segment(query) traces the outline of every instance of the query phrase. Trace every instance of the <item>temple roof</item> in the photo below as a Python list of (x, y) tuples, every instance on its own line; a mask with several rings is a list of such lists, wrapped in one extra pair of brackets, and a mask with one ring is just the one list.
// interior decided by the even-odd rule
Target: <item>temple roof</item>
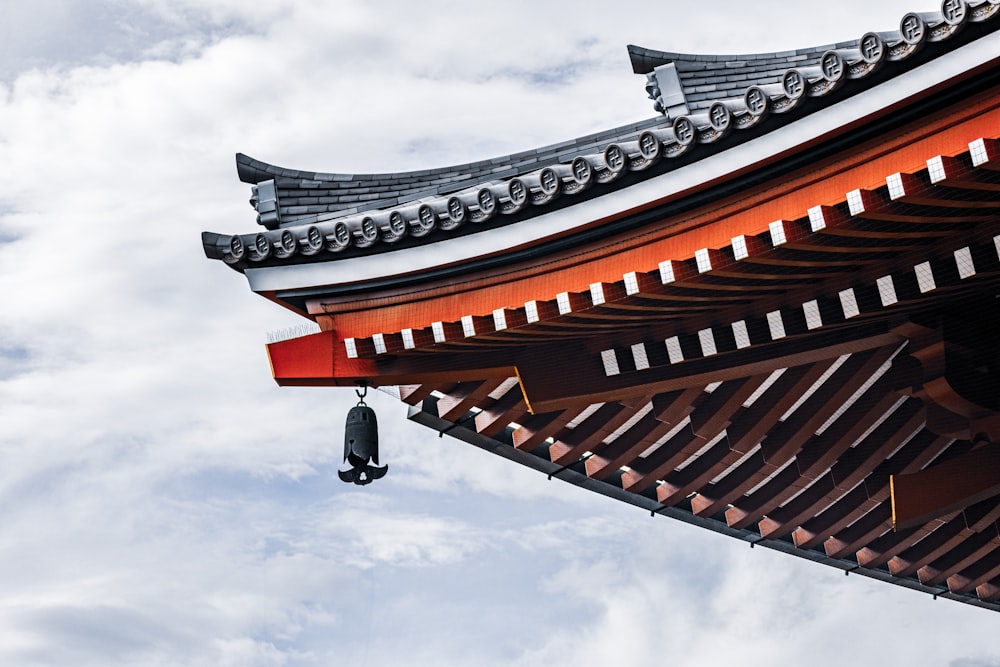
[(203, 233), (205, 254), (238, 269), (317, 262), (430, 243), (515, 222), (650, 178), (764, 135), (842, 100), (874, 88), (998, 29), (999, 0), (943, 3), (943, 12), (906, 14), (897, 31), (865, 33), (860, 39), (792, 51), (743, 55), (691, 55), (628, 47), (635, 72), (648, 72), (647, 90), (667, 114), (541, 148), (438, 169), (378, 174), (345, 174), (304, 171), (274, 166), (241, 154), (237, 155), (238, 172), (242, 181), (254, 183), (252, 203), (266, 232), (236, 235)]
[[(267, 231), (237, 236), (204, 234), (206, 253), (245, 273), (251, 289), (314, 320), (317, 330), (273, 338), (267, 350), (275, 380), (283, 386), (395, 386), (416, 421), (560, 479), (657, 513), (841, 569), (1000, 611), (1000, 480), (988, 471), (1000, 469), (1000, 360), (992, 333), (999, 327), (1000, 245), (1000, 33), (1000, 1), (944, 0), (942, 14), (906, 14), (897, 33), (869, 33), (855, 41), (785, 53), (707, 57), (631, 49), (663, 116), (538, 150), (442, 169), (379, 175), (342, 175), (286, 170), (239, 156), (240, 176), (255, 183), (255, 206)], [(718, 76), (748, 76), (734, 89), (707, 82)]]
[[(445, 298), (470, 309), (460, 318), (431, 321), (432, 281), (398, 307), (407, 328), (390, 327), (392, 298), (375, 286), (355, 297), (318, 296), (309, 312), (333, 318), (334, 328), (274, 343), (268, 349), (277, 381), (294, 386), (351, 381), (352, 368), (366, 368), (375, 384), (395, 385), (413, 420), (556, 478), (647, 510), (843, 570), (1000, 612), (1000, 502), (995, 475), (991, 493), (937, 515), (899, 524), (890, 483), (985, 454), (997, 462), (997, 436), (985, 447), (970, 433), (952, 433), (927, 397), (932, 375), (949, 363), (943, 349), (975, 348), (976, 376), (993, 374), (985, 403), (996, 403), (996, 363), (987, 360), (1000, 319), (996, 296), (1000, 280), (1000, 140), (982, 137), (955, 156), (932, 155), (916, 172), (887, 174), (881, 187), (852, 190), (832, 205), (815, 205), (802, 218), (774, 220), (761, 234), (735, 236), (727, 246), (698, 249), (691, 258), (666, 257), (650, 272), (630, 264), (619, 238), (610, 244), (620, 252), (594, 260), (574, 275), (591, 281), (602, 264), (629, 271), (616, 280), (572, 283), (568, 276), (544, 285), (556, 295), (494, 310), (483, 286), (468, 300), (451, 291)], [(348, 338), (354, 315), (369, 308), (377, 333)], [(515, 266), (502, 298), (511, 299), (515, 283), (527, 270)], [(953, 323), (964, 331), (951, 342), (934, 337)], [(558, 258), (546, 256), (538, 265), (553, 268)]]

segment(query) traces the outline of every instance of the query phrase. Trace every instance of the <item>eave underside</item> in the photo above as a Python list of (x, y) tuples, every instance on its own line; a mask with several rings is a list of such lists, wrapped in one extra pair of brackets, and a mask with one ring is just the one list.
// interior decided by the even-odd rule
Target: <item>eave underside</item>
[[(588, 475), (585, 461), (566, 466), (555, 464), (542, 451), (527, 452), (514, 446), (509, 428), (494, 437), (485, 436), (474, 426), (480, 413), (469, 412), (462, 418), (443, 419), (441, 402), (453, 403), (458, 396), (429, 397), (414, 402), (411, 396), (410, 420), (563, 481), (646, 510), (757, 545), (776, 550), (851, 573), (987, 609), (1000, 611), (1000, 577), (996, 576), (997, 551), (993, 534), (971, 531), (964, 511), (905, 533), (893, 533), (885, 489), (879, 485), (891, 471), (915, 464), (918, 459), (934, 459), (932, 452), (938, 450), (941, 461), (968, 449), (968, 442), (943, 443), (919, 430), (900, 452), (880, 466), (875, 466), (859, 485), (830, 504), (811, 521), (810, 526), (825, 526), (834, 533), (811, 546), (802, 546), (796, 542), (797, 535), (808, 536), (807, 530), (764, 537), (754, 524), (739, 529), (729, 524), (724, 509), (712, 513), (696, 510), (688, 497), (673, 505), (663, 505), (653, 493), (634, 493), (623, 489), (619, 471), (604, 481)], [(965, 571), (978, 573), (978, 580), (992, 571), (994, 576), (974, 589), (963, 588), (963, 593), (953, 593), (934, 565), (953, 570), (955, 560), (973, 563)], [(996, 514), (996, 501), (969, 509), (973, 518)], [(937, 573), (936, 583), (923, 583), (914, 573), (924, 567), (928, 573)], [(917, 541), (924, 535), (929, 541)]]
[[(271, 297), (293, 299), (323, 327), (322, 333), (269, 346), (278, 383), (290, 385), (398, 385), (412, 419), (535, 469), (636, 506), (842, 569), (1000, 611), (1000, 495), (994, 494), (909, 526), (895, 526), (889, 479), (959, 460), (980, 448), (978, 414), (965, 415), (962, 428), (946, 427), (953, 414), (923, 385), (933, 379), (933, 340), (943, 321), (1000, 322), (1000, 143), (994, 135), (997, 112), (991, 91), (985, 91), (879, 137), (882, 154), (869, 146), (844, 146), (826, 163), (799, 167), (813, 178), (794, 195), (796, 170), (732, 195), (733, 203), (670, 214), (669, 205), (624, 213), (621, 230), (594, 240), (566, 233), (571, 249), (535, 248), (515, 266), (465, 268), (464, 285), (440, 275), (417, 286), (360, 284), (352, 294), (314, 282)], [(681, 225), (707, 215), (690, 237), (714, 240), (702, 246), (679, 242)], [(785, 198), (792, 213), (771, 217), (773, 200)], [(895, 161), (894, 173), (865, 171)]]
[[(944, 437), (928, 427), (927, 407), (902, 384), (901, 368), (915, 344), (900, 334), (848, 331), (841, 346), (824, 345), (794, 358), (801, 363), (785, 366), (791, 356), (731, 367), (725, 380), (712, 373), (683, 376), (668, 391), (636, 384), (637, 393), (614, 400), (579, 403), (532, 414), (517, 377), (452, 382), (440, 381), (398, 387), (402, 400), (412, 405), (411, 419), (538, 470), (630, 504), (829, 565), (1000, 611), (1000, 495), (904, 529), (894, 530), (889, 475), (908, 474), (958, 458), (978, 446), (968, 437)], [(994, 308), (1000, 276), (997, 272), (979, 286), (992, 298), (974, 305)], [(573, 367), (560, 369), (563, 385), (574, 385)]]

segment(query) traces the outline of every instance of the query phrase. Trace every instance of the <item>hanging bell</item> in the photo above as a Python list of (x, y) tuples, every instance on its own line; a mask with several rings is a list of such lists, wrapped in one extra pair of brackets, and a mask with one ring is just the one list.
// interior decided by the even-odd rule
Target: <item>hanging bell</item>
[(359, 403), (349, 411), (345, 425), (344, 464), (338, 471), (338, 475), (342, 481), (359, 485), (365, 485), (384, 476), (387, 471), (387, 466), (379, 466), (377, 419), (374, 410), (365, 403), (364, 398), (368, 388), (364, 388), (364, 393), (358, 392)]

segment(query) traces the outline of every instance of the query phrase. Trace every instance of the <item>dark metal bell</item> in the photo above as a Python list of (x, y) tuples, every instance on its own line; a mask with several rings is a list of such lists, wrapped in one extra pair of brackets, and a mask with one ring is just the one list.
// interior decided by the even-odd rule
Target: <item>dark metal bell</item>
[(351, 468), (338, 470), (339, 477), (345, 482), (352, 482), (359, 485), (364, 485), (384, 476), (387, 471), (387, 466), (379, 466), (377, 418), (373, 409), (362, 403), (350, 409), (348, 414), (345, 428), (344, 461)]

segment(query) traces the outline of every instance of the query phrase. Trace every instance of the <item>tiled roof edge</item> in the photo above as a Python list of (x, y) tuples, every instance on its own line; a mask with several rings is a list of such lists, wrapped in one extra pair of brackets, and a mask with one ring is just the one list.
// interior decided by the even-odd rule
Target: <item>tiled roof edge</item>
[(662, 117), (652, 117), (643, 120), (630, 122), (614, 128), (602, 130), (546, 145), (490, 158), (436, 168), (400, 172), (358, 173), (317, 172), (301, 170), (294, 170), (267, 163), (242, 153), (236, 153), (235, 158), (239, 178), (242, 182), (254, 184), (280, 177), (286, 177), (304, 180), (339, 182), (358, 180), (396, 179), (414, 177), (428, 177), (450, 171), (466, 171), (488, 167), (495, 168), (501, 165), (508, 165), (541, 154), (559, 152), (598, 141), (628, 134), (636, 134), (642, 130), (663, 124)]

